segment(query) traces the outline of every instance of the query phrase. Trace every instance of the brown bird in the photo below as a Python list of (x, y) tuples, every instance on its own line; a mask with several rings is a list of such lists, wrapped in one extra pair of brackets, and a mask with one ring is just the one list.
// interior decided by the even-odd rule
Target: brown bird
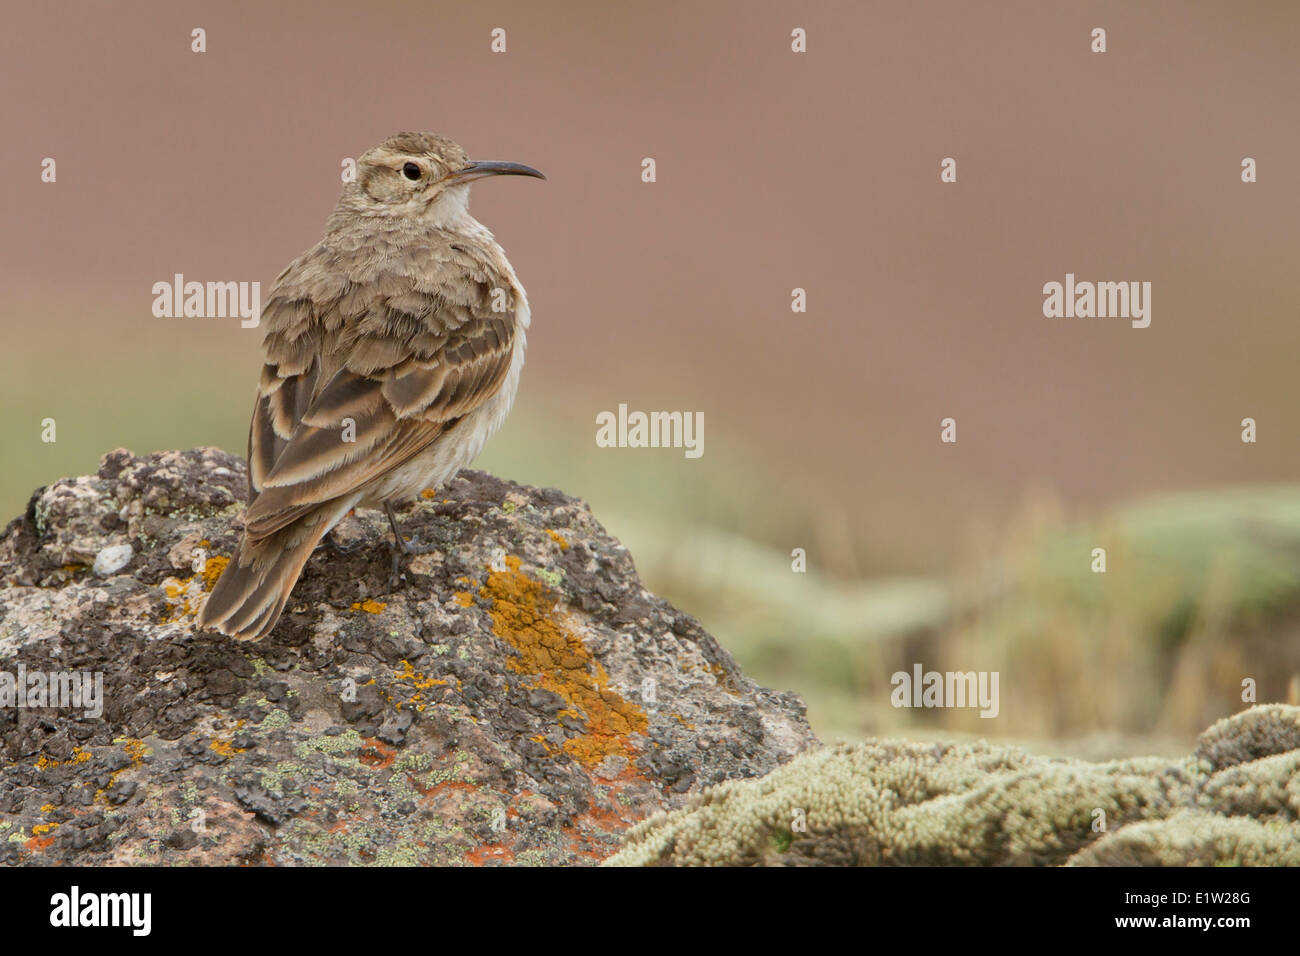
[(278, 275), (263, 312), (265, 360), (251, 422), (248, 448), (249, 496), (242, 539), (198, 617), (198, 624), (241, 639), (261, 639), (273, 629), (305, 564), (321, 538), (355, 507), (383, 506), (387, 512), (398, 550), (413, 551), (398, 531), (391, 504), (444, 484), (477, 456), (509, 412), (518, 387), (530, 317), (526, 294), (498, 242), (467, 210), (471, 181), (497, 175), (545, 176), (528, 166), (502, 162), (470, 162), (460, 145), (431, 133), (398, 133), (359, 157), (355, 180), (345, 185), (322, 240)]

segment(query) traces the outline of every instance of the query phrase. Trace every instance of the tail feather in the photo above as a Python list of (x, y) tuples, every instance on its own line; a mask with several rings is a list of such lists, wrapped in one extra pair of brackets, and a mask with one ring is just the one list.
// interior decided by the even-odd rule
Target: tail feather
[(329, 502), (297, 518), (293, 523), (270, 535), (251, 541), (245, 535), (198, 615), (199, 628), (210, 628), (240, 640), (257, 640), (266, 636), (276, 624), (305, 565), (320, 540), (351, 508), (354, 501)]

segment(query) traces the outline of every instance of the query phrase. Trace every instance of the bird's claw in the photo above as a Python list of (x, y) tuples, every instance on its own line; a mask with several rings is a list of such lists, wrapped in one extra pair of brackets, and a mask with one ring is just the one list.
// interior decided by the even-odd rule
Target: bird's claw
[(324, 545), (337, 554), (345, 556), (352, 554), (359, 550), (362, 546), (360, 542), (349, 545), (345, 545), (339, 542), (332, 531), (325, 536), (324, 541)]
[(409, 541), (399, 537), (396, 543), (390, 548), (392, 556), (392, 562), (389, 580), (389, 590), (396, 590), (401, 583), (403, 577), (401, 564), (403, 557), (434, 553), (439, 550), (435, 544), (423, 544), (413, 537)]

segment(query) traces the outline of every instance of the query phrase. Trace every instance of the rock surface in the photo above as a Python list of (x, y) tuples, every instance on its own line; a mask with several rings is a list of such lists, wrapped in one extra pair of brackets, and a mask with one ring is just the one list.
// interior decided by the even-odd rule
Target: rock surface
[[(25, 864), (588, 863), (610, 856), (626, 827), (719, 781), (764, 775), (816, 743), (798, 697), (758, 688), (698, 623), (642, 589), (628, 551), (606, 534), (583, 503), (563, 495), (468, 472), (402, 514), (404, 532), (439, 549), (406, 559), (402, 580), (391, 588), (387, 524), (380, 512), (357, 512), (309, 562), (283, 618), (265, 642), (249, 644), (194, 630), (193, 617), (230, 554), (246, 485), (243, 461), (214, 448), (137, 457), (122, 449), (105, 456), (97, 475), (63, 480), (40, 491), (0, 538), (0, 861)], [(101, 714), (91, 698), (70, 703), (40, 697), (39, 673), (102, 675)]]
[(1300, 707), (1266, 704), (1219, 721), (1202, 734), (1196, 751), (1181, 761), (1141, 758), (1098, 763), (1033, 756), (1019, 749), (985, 743), (923, 744), (884, 740), (812, 750), (760, 780), (728, 782), (692, 798), (687, 807), (646, 820), (627, 834), (627, 846), (606, 865), (1300, 865)]

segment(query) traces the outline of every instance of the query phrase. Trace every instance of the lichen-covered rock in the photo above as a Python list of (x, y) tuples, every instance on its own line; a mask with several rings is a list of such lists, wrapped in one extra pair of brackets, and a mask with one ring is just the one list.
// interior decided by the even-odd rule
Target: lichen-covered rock
[(731, 781), (692, 797), (686, 807), (650, 818), (628, 832), (625, 849), (605, 862), (609, 865), (860, 865), (883, 864), (973, 865), (1300, 865), (1300, 708), (1268, 704), (1217, 722), (1203, 734), (1195, 754), (1181, 761), (1146, 758), (1097, 763), (1033, 756), (1021, 750), (984, 744), (926, 744), (880, 741), (812, 750), (759, 780)]
[[(273, 635), (253, 645), (194, 630), (193, 616), (227, 563), (246, 485), (242, 461), (214, 448), (137, 457), (121, 449), (106, 456), (96, 475), (60, 481), (38, 493), (0, 539), (0, 859), (12, 863), (585, 863), (609, 856), (627, 826), (722, 780), (766, 774), (815, 742), (797, 697), (756, 687), (697, 622), (642, 589), (627, 551), (575, 499), (470, 471), (403, 514), (403, 531), (439, 548), (404, 560), (401, 582), (391, 586), (387, 523), (379, 512), (358, 512), (312, 557)], [(61, 682), (82, 694), (75, 700), (46, 698)]]

